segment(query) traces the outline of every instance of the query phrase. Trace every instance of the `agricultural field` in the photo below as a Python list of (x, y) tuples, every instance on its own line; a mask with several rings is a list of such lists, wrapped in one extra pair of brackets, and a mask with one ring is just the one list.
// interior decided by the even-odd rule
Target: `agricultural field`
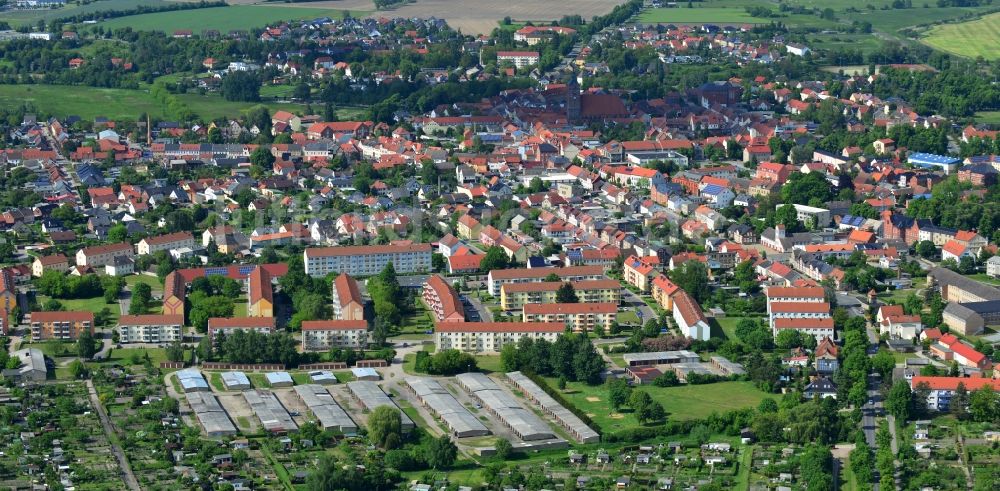
[(973, 58), (981, 56), (987, 60), (1000, 59), (1000, 13), (996, 13), (974, 20), (960, 23), (939, 25), (930, 29), (922, 40), (926, 44), (939, 50), (953, 54)]
[(742, 7), (720, 8), (710, 7), (700, 8), (667, 8), (651, 9), (640, 14), (638, 20), (642, 23), (687, 24), (712, 24), (735, 23), (767, 23), (768, 19), (753, 17)]
[(0, 21), (5, 21), (14, 26), (27, 24), (34, 25), (40, 20), (48, 21), (52, 19), (62, 18), (75, 15), (84, 14), (102, 11), (128, 9), (140, 6), (161, 7), (175, 3), (167, 0), (100, 0), (83, 5), (77, 4), (68, 4), (60, 9), (26, 10), (0, 12)]
[[(531, 21), (538, 22), (557, 20), (568, 14), (578, 14), (587, 19), (610, 12), (616, 6), (625, 0), (567, 0), (559, 2), (551, 1), (544, 2), (524, 0), (501, 2), (490, 0), (418, 0), (413, 2), (383, 11), (370, 12), (369, 16), (402, 17), (435, 17), (445, 19), (451, 27), (461, 31), (466, 34), (489, 34), (499, 23), (506, 15), (519, 22)], [(357, 10), (373, 9), (371, 0), (322, 0), (314, 2), (285, 4), (282, 8), (290, 12), (300, 8), (331, 8)]]
[[(310, 19), (321, 17), (342, 18), (346, 11), (341, 9), (319, 8), (301, 8), (293, 9), (282, 6), (247, 5), (227, 6), (184, 11), (160, 12), (116, 18), (99, 24), (108, 29), (130, 27), (135, 30), (156, 30), (169, 33), (181, 29), (188, 29), (197, 35), (205, 30), (214, 29), (224, 33), (234, 30), (245, 30), (257, 27), (263, 27), (270, 23), (281, 21), (299, 19)], [(359, 17), (369, 13), (364, 11), (351, 11), (351, 15)]]
[[(638, 389), (648, 392), (653, 399), (661, 403), (671, 420), (687, 420), (703, 418), (714, 411), (719, 413), (746, 407), (756, 407), (762, 399), (770, 395), (759, 390), (751, 382), (720, 382), (703, 385), (684, 385), (666, 388), (643, 386)], [(615, 413), (610, 410), (607, 401), (607, 389), (602, 385), (592, 387), (582, 383), (570, 382), (563, 394), (566, 400), (590, 416), (604, 431), (613, 432), (638, 426), (638, 422), (630, 412)], [(552, 387), (556, 387), (556, 380), (548, 380)]]

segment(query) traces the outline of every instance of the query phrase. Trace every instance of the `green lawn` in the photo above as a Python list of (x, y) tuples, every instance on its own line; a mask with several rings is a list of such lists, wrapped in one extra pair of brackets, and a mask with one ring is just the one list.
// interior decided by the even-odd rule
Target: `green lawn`
[(710, 319), (710, 325), (712, 329), (711, 336), (714, 337), (723, 337), (727, 339), (736, 339), (735, 332), (736, 327), (743, 318), (744, 317), (724, 317), (720, 318), (714, 318)]
[(641, 321), (635, 311), (627, 311), (618, 313), (616, 319), (619, 324), (623, 324), (640, 325)]
[[(103, 296), (86, 299), (55, 299), (62, 304), (64, 311), (88, 311), (96, 313), (100, 311), (104, 308), (108, 308), (111, 313), (110, 318), (110, 325), (116, 325), (120, 312), (120, 308), (118, 303), (105, 304)], [(39, 304), (42, 305), (50, 298), (39, 294), (38, 299)]]
[[(161, 12), (116, 18), (100, 24), (106, 29), (130, 27), (135, 30), (156, 30), (170, 33), (179, 29), (190, 29), (197, 35), (208, 29), (214, 29), (224, 33), (234, 30), (247, 30), (254, 27), (262, 27), (268, 24), (286, 20), (307, 19), (322, 17), (343, 18), (345, 11), (341, 10), (321, 8), (289, 8), (281, 6), (263, 5), (234, 5), (227, 7), (217, 7), (186, 11)], [(356, 11), (350, 14), (355, 17), (362, 17), (368, 12)]]
[[(35, 110), (61, 117), (75, 115), (88, 120), (101, 116), (114, 120), (134, 119), (141, 113), (148, 113), (155, 118), (169, 118), (163, 105), (157, 101), (145, 90), (113, 89), (78, 86), (46, 85), (0, 85), (0, 106), (15, 107), (29, 102)], [(204, 120), (209, 120), (227, 117), (237, 118), (248, 109), (257, 105), (263, 105), (273, 112), (279, 109), (302, 112), (306, 106), (296, 104), (271, 102), (249, 103), (227, 101), (217, 94), (202, 95), (191, 93), (176, 95), (190, 110)], [(338, 118), (351, 118), (359, 115), (365, 110), (358, 108), (338, 109)]]
[(981, 111), (975, 113), (975, 118), (977, 122), (987, 124), (995, 124), (1000, 125), (1000, 111)]
[(942, 51), (961, 56), (973, 58), (981, 56), (988, 60), (1000, 58), (1000, 13), (985, 16), (981, 18), (967, 22), (939, 25), (930, 29), (922, 40), (926, 44)]
[(101, 362), (103, 363), (129, 365), (133, 364), (133, 355), (140, 362), (137, 364), (143, 364), (145, 356), (148, 355), (154, 367), (158, 367), (161, 362), (167, 361), (166, 350), (161, 348), (123, 348), (121, 349), (112, 349), (109, 358)]
[(474, 357), (476, 358), (477, 365), (480, 370), (488, 372), (502, 372), (500, 356), (494, 355), (482, 355)]
[[(747, 407), (756, 407), (762, 399), (770, 395), (759, 390), (751, 382), (721, 382), (707, 385), (685, 385), (667, 388), (646, 386), (636, 389), (646, 391), (655, 400), (661, 403), (672, 420), (684, 420), (704, 418), (712, 412), (724, 412)], [(606, 431), (613, 432), (638, 426), (638, 422), (630, 412), (612, 413), (607, 402), (607, 392), (604, 386), (588, 386), (582, 383), (570, 382), (564, 395), (568, 401), (587, 414)], [(548, 380), (552, 387), (556, 386), (556, 380)]]
[(130, 289), (134, 287), (136, 284), (143, 283), (149, 285), (154, 294), (158, 293), (162, 293), (163, 286), (158, 277), (141, 274), (137, 275), (133, 275), (125, 277), (126, 282)]
[(991, 277), (983, 273), (978, 273), (980, 274), (967, 275), (969, 278), (985, 283), (996, 286), (1000, 286), (1000, 281), (996, 278)]

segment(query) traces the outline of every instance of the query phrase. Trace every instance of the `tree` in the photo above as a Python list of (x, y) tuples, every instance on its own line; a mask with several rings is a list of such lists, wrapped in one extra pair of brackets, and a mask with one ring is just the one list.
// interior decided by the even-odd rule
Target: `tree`
[(480, 263), (480, 270), (484, 272), (488, 272), (492, 270), (499, 270), (507, 268), (509, 264), (509, 258), (505, 251), (500, 246), (490, 246), (487, 250), (485, 255)]
[(564, 282), (559, 288), (556, 293), (556, 303), (578, 303), (579, 301), (574, 288), (570, 282)]
[(985, 385), (971, 392), (969, 398), (969, 414), (974, 421), (981, 422), (991, 422), (996, 423), (1000, 417), (1000, 410), (998, 410), (998, 397), (996, 393), (990, 385)]
[(773, 398), (767, 397), (762, 399), (758, 406), (758, 412), (762, 414), (770, 413), (774, 413), (778, 412), (778, 406), (776, 401)]
[(966, 384), (960, 382), (957, 387), (949, 403), (949, 412), (957, 418), (960, 419), (964, 419), (967, 414), (967, 407), (969, 404), (969, 394), (965, 385)]
[(902, 422), (907, 420), (910, 414), (912, 407), (912, 396), (910, 387), (908, 382), (902, 381), (897, 381), (891, 388), (886, 398), (885, 406), (888, 412), (893, 415)]
[(513, 447), (508, 439), (502, 438), (498, 438), (494, 446), (495, 453), (495, 457), (499, 460), (504, 461), (509, 458), (513, 451)]
[(679, 267), (670, 272), (670, 278), (675, 284), (693, 297), (699, 304), (704, 302), (712, 294), (708, 285), (708, 273), (705, 264), (699, 261), (690, 260), (685, 262)]
[(108, 229), (107, 236), (107, 241), (113, 243), (124, 242), (128, 237), (128, 232), (125, 224), (121, 223), (117, 223)]
[(259, 145), (250, 155), (250, 161), (253, 165), (258, 166), (264, 169), (270, 170), (275, 160), (274, 156), (269, 149)]
[(608, 400), (610, 405), (613, 410), (617, 411), (626, 404), (629, 400), (631, 389), (626, 380), (619, 378), (609, 378), (607, 382), (608, 394)]
[(872, 369), (876, 371), (882, 375), (883, 379), (889, 379), (893, 370), (895, 367), (895, 359), (888, 351), (880, 350), (877, 354), (873, 356), (871, 361)]
[(81, 358), (90, 360), (99, 350), (99, 342), (94, 337), (89, 329), (83, 329), (78, 337), (77, 346), (77, 355)]
[(933, 242), (929, 240), (924, 240), (918, 242), (915, 247), (917, 254), (926, 259), (932, 258), (937, 252), (937, 248)]
[(802, 332), (794, 329), (785, 329), (780, 331), (774, 340), (776, 346), (780, 349), (790, 349), (803, 346)]
[(88, 370), (83, 362), (79, 359), (75, 359), (68, 366), (70, 374), (73, 379), (80, 379), (85, 378), (88, 374)]
[(457, 456), (457, 448), (448, 435), (441, 435), (440, 437), (431, 441), (426, 456), (428, 464), (435, 470), (448, 468), (454, 463)]
[(396, 448), (400, 445), (402, 438), (401, 416), (399, 411), (395, 408), (387, 406), (380, 406), (371, 412), (368, 423), (368, 435), (371, 442), (377, 446), (387, 450)]
[(223, 97), (228, 101), (249, 102), (255, 102), (260, 101), (260, 95), (261, 81), (255, 73), (240, 71), (228, 73), (222, 80), (221, 89)]

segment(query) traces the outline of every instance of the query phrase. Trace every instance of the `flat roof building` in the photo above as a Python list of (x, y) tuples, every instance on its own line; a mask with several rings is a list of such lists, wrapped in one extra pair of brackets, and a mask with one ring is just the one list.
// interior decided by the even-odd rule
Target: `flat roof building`
[(415, 273), (431, 270), (431, 244), (394, 244), (384, 245), (307, 248), (303, 253), (306, 273), (317, 278), (330, 273), (345, 273), (352, 276), (370, 276), (380, 273), (387, 263), (393, 263), (396, 272), (400, 274)]
[(187, 392), (185, 395), (189, 405), (205, 432), (210, 437), (219, 437), (235, 435), (237, 431), (224, 408), (223, 408), (214, 394), (207, 392)]
[(496, 417), (520, 439), (526, 441), (543, 440), (556, 438), (555, 434), (549, 426), (531, 411), (524, 408), (511, 394), (504, 390), (494, 381), (484, 374), (476, 372), (458, 374), (455, 379), (471, 396), (475, 400)]
[(353, 397), (369, 411), (373, 411), (376, 407), (385, 406), (391, 407), (399, 411), (402, 423), (402, 429), (407, 432), (412, 430), (415, 426), (413, 422), (375, 382), (367, 381), (354, 381), (348, 383), (347, 386)]
[(225, 372), (221, 374), (222, 383), (227, 390), (248, 390), (252, 387), (249, 379), (244, 372), (236, 371), (232, 371), (230, 372)]
[(523, 393), (525, 397), (539, 405), (543, 412), (554, 419), (580, 443), (595, 443), (600, 441), (600, 435), (576, 415), (553, 398), (534, 382), (520, 371), (506, 373), (512, 385)]
[(694, 352), (687, 350), (678, 350), (676, 351), (646, 352), (642, 353), (627, 353), (623, 354), (623, 360), (628, 367), (643, 366), (661, 365), (670, 364), (696, 362), (700, 361), (700, 357)]
[(209, 391), (211, 390), (208, 383), (199, 371), (195, 368), (189, 368), (175, 372), (175, 376), (178, 380), (184, 393), (192, 392)]
[(298, 428), (296, 424), (287, 411), (277, 398), (274, 393), (269, 391), (257, 390), (248, 390), (243, 392), (243, 396), (249, 406), (260, 421), (265, 430), (272, 433), (284, 433), (297, 430)]
[(271, 387), (289, 387), (295, 384), (289, 373), (281, 371), (277, 372), (269, 372), (265, 374), (266, 380)]
[(349, 416), (325, 387), (315, 384), (307, 384), (294, 387), (294, 391), (317, 419), (321, 428), (349, 436), (357, 434), (358, 426)]
[(408, 387), (422, 404), (437, 417), (442, 420), (449, 429), (452, 435), (459, 438), (489, 435), (490, 431), (449, 392), (435, 379), (420, 377), (405, 377), (405, 381)]

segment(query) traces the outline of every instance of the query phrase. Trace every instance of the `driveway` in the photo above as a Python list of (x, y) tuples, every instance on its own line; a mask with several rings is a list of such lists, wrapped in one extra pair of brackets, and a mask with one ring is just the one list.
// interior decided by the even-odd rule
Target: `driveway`
[(656, 312), (637, 295), (627, 288), (622, 288), (622, 303), (625, 309), (635, 311), (640, 318), (640, 324), (644, 325), (648, 320), (657, 318)]

